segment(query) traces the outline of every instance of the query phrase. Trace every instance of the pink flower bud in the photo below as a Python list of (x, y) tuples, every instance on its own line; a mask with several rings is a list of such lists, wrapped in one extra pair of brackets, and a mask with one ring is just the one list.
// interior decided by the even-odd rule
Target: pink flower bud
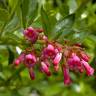
[(44, 60), (44, 61), (48, 68), (49, 66), (50, 68), (50, 64), (48, 60)]
[(58, 65), (54, 66), (55, 73), (56, 71), (57, 73), (59, 69), (59, 65)]
[(54, 58), (53, 63), (55, 65), (59, 64), (60, 61), (62, 57), (62, 53), (57, 53), (56, 57)]
[(34, 80), (35, 78), (35, 74), (32, 68), (30, 69), (29, 70), (29, 74), (31, 79)]
[(86, 61), (82, 60), (81, 63), (83, 64), (87, 74), (89, 76), (94, 74), (94, 70)]
[(34, 31), (34, 28), (30, 27), (28, 27), (27, 30), (30, 31)]
[(20, 63), (20, 60), (19, 59), (15, 59), (14, 63), (17, 67)]
[(51, 72), (50, 72), (48, 67), (45, 62), (41, 62), (42, 69), (44, 73), (48, 76), (52, 75), (51, 74)]
[(57, 48), (54, 50), (56, 54), (60, 52), (59, 51)]
[(35, 28), (36, 31), (40, 33), (44, 31), (42, 28)]
[(87, 54), (81, 53), (81, 57), (84, 61), (88, 62), (90, 58), (89, 57)]
[(69, 69), (64, 66), (63, 68), (64, 80), (64, 84), (68, 85), (72, 82), (71, 81), (69, 74)]
[(48, 44), (47, 49), (47, 50), (54, 51), (54, 46), (50, 44)]
[(43, 39), (43, 40), (48, 41), (48, 39), (44, 34)]
[(81, 43), (77, 43), (73, 45), (76, 45), (74, 46), (82, 47)]

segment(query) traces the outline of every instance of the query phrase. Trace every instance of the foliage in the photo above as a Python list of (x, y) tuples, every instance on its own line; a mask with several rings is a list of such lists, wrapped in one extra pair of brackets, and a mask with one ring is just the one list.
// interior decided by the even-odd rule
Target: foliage
[[(71, 78), (73, 79), (74, 83), (70, 86), (64, 86), (63, 83), (62, 73), (61, 72), (57, 74), (55, 72), (52, 77), (48, 78), (37, 71), (36, 72), (37, 76), (35, 81), (31, 81), (24, 66), (20, 66), (19, 68), (14, 68), (14, 66), (12, 63), (15, 57), (17, 57), (17, 53), (19, 54), (21, 50), (25, 49), (28, 45), (25, 41), (22, 34), (24, 29), (30, 26), (41, 28), (43, 28), (46, 35), (51, 40), (55, 40), (63, 44), (63, 40), (66, 40), (71, 41), (72, 45), (74, 43), (82, 43), (82, 45), (86, 50), (87, 53), (91, 55), (91, 59), (90, 64), (95, 68), (96, 68), (96, 64), (95, 66), (96, 60), (96, 1), (94, 0), (0, 0), (0, 96), (32, 96), (30, 95), (34, 94), (37, 96), (59, 96), (57, 95), (64, 96), (70, 96), (70, 94), (73, 96), (80, 96), (78, 95), (85, 96), (94, 96), (96, 95), (95, 88), (96, 90), (95, 83), (95, 73), (93, 77), (86, 77), (86, 75), (81, 76), (80, 74), (75, 74), (71, 73)], [(39, 45), (37, 43), (36, 47), (38, 48)]]

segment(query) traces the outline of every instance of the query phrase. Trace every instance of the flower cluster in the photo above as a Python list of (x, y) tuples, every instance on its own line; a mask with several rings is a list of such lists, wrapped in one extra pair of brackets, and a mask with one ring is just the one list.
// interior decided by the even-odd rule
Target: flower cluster
[[(94, 71), (94, 70), (88, 63), (88, 62), (90, 59), (90, 58), (84, 51), (79, 44), (79, 47), (78, 44), (70, 45), (66, 45), (68, 44), (63, 45), (55, 41), (49, 41), (47, 37), (44, 34), (42, 29), (37, 29), (30, 27), (25, 30), (24, 31), (24, 35), (26, 39), (30, 42), (31, 42), (32, 46), (28, 49), (28, 48), (23, 51), (17, 59), (15, 59), (14, 63), (16, 66), (20, 64), (21, 63), (22, 63), (29, 69), (29, 73), (32, 80), (35, 79), (34, 68), (35, 66), (39, 66), (41, 72), (47, 75), (47, 76), (51, 76), (52, 73), (50, 69), (51, 65), (53, 67), (55, 72), (58, 72), (60, 67), (62, 68), (62, 70), (64, 78), (64, 83), (68, 85), (69, 84), (71, 83), (71, 78), (69, 72), (70, 70), (75, 72), (79, 72), (81, 73), (86, 72), (86, 73), (88, 76), (93, 75)], [(42, 45), (42, 47), (39, 53), (37, 51), (34, 47), (33, 45), (38, 42), (38, 40), (44, 41)]]

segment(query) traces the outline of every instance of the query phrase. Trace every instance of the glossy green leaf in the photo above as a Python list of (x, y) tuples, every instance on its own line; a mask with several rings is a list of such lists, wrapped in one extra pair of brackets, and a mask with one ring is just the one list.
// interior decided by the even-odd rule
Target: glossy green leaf
[(12, 33), (20, 27), (20, 25), (19, 20), (17, 16), (14, 16), (6, 26), (5, 28), (5, 32)]
[[(24, 28), (28, 27), (29, 24), (30, 25), (32, 23), (35, 17), (36, 16), (38, 11), (37, 0), (23, 0), (21, 9), (22, 11), (22, 17), (23, 27), (26, 27)], [(26, 24), (28, 23), (28, 25)], [(26, 7), (25, 8), (25, 6), (26, 6)]]
[(57, 39), (63, 34), (63, 30), (68, 29), (69, 31), (72, 27), (74, 23), (75, 15), (73, 14), (71, 15), (70, 15), (64, 18), (64, 19), (57, 23), (53, 29), (52, 34), (52, 38), (50, 39)]
[(30, 26), (34, 21), (37, 16), (38, 12), (38, 5), (37, 3), (35, 7), (34, 5), (34, 10), (31, 10), (31, 13), (30, 11), (27, 19), (27, 26)]
[(37, 16), (38, 12), (38, 6), (39, 8), (38, 1), (36, 0), (30, 0), (29, 7), (29, 9), (27, 17), (27, 23), (28, 25), (26, 26), (30, 26), (34, 20)]
[[(28, 13), (29, 7), (29, 2), (30, 4), (29, 0), (23, 0), (21, 9), (22, 11), (22, 17), (23, 27), (26, 28), (26, 22), (27, 18), (26, 17)], [(25, 8), (25, 6), (26, 6), (26, 7)]]
[(44, 29), (45, 33), (46, 36), (50, 37), (51, 32), (50, 34), (51, 30), (50, 21), (48, 16), (45, 10), (42, 8), (41, 11), (41, 15), (42, 25)]
[(16, 11), (18, 7), (19, 3), (21, 3), (21, 0), (8, 0), (8, 2), (11, 8), (10, 10), (11, 14), (10, 12), (10, 19), (11, 19), (13, 15), (14, 17), (14, 14)]

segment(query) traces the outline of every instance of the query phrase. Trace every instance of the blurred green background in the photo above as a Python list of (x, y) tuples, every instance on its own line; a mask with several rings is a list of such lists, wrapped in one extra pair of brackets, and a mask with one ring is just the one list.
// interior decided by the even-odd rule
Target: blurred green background
[(28, 74), (28, 70), (21, 65), (19, 68), (15, 68), (13, 64), (12, 63), (14, 59), (14, 58), (18, 56), (19, 51), (24, 49), (28, 46), (25, 42), (22, 34), (22, 30), (27, 27), (30, 26), (41, 28), (43, 27), (45, 31), (45, 34), (51, 39), (57, 40), (58, 42), (63, 43), (62, 41), (65, 40), (71, 40), (72, 43), (82, 43), (82, 44), (86, 51), (91, 57), (90, 63), (93, 68), (96, 69), (96, 0), (0, 0), (0, 96), (96, 96), (96, 72), (93, 77), (88, 77), (84, 74), (82, 74), (70, 72), (71, 77), (73, 81), (73, 83), (69, 86), (65, 86), (63, 83), (63, 75), (61, 71), (59, 73), (55, 73), (50, 77), (49, 78), (39, 72), (37, 68), (35, 71), (36, 75), (36, 78), (33, 82), (30, 78)]

